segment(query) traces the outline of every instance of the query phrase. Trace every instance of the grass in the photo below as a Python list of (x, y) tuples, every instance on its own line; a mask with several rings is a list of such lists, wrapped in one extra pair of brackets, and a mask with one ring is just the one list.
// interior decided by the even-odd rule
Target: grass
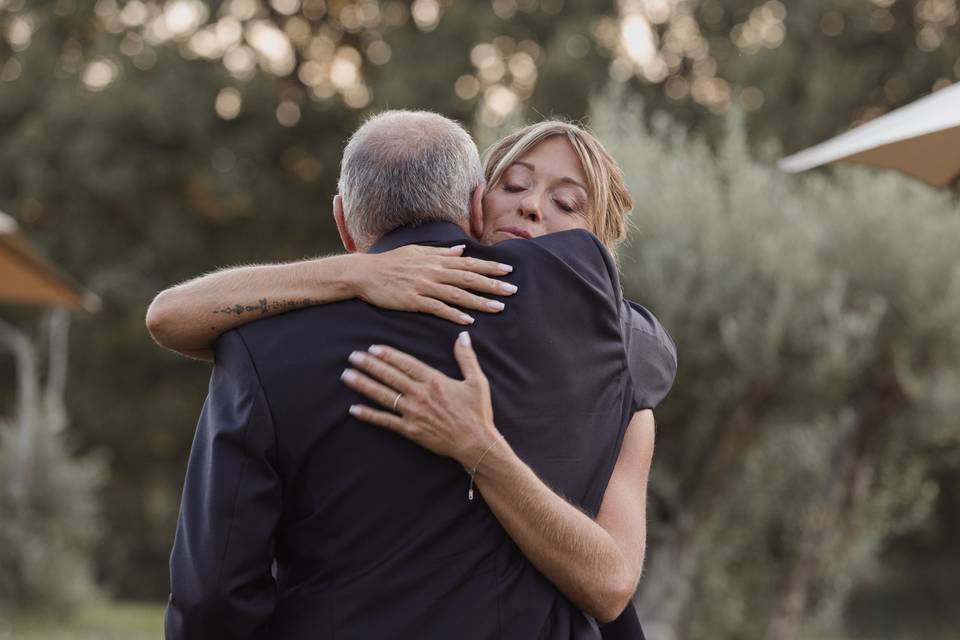
[[(9, 614), (5, 611), (0, 617), (0, 640), (160, 640), (163, 636), (163, 617), (164, 605), (160, 603), (104, 602), (80, 610), (74, 617), (65, 620), (51, 614)], [(820, 636), (808, 640), (951, 640), (957, 637), (954, 630), (949, 631), (941, 624), (930, 620), (929, 628), (919, 625), (902, 624), (890, 626), (889, 621), (884, 632), (872, 627), (851, 631), (834, 636)]]
[(18, 614), (0, 616), (0, 640), (157, 640), (163, 637), (163, 604), (151, 603), (110, 602), (106, 601), (81, 610), (74, 616), (65, 620), (54, 615)]

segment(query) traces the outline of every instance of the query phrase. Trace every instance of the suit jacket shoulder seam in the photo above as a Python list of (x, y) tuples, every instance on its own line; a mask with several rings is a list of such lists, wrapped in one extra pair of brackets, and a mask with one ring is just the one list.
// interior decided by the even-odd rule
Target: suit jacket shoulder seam
[(257, 382), (258, 392), (263, 398), (263, 401), (268, 414), (273, 432), (275, 451), (279, 454), (279, 441), (274, 414), (255, 360), (243, 335), (239, 330), (237, 334), (243, 346)]

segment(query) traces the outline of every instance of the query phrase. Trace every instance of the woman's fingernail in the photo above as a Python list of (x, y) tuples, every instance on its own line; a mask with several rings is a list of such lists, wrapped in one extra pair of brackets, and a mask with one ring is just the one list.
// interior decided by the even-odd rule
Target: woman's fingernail
[(364, 354), (358, 351), (354, 351), (349, 355), (348, 360), (353, 363), (356, 364), (362, 363), (364, 358)]
[(379, 345), (371, 345), (368, 349), (369, 352), (379, 356), (383, 353), (383, 348)]
[(349, 413), (352, 415), (356, 416), (360, 415), (362, 411), (359, 405), (351, 405), (349, 408)]
[(488, 300), (486, 303), (487, 308), (493, 311), (501, 311), (505, 308), (505, 304), (503, 302), (492, 300)]
[(459, 333), (458, 339), (463, 345), (467, 346), (471, 346), (471, 339), (469, 333), (466, 331), (464, 331)]
[(353, 382), (356, 378), (356, 372), (351, 369), (345, 369), (341, 376), (341, 380), (348, 382)]
[(449, 248), (452, 250), (461, 250), (465, 248), (465, 245), (463, 244), (459, 244), (461, 245), (456, 245), (452, 247)]
[(499, 264), (498, 266), (500, 270), (506, 273), (509, 273), (513, 271), (513, 267), (511, 265), (503, 264)]
[(473, 324), (475, 321), (475, 319), (469, 315), (461, 312), (460, 317), (461, 321), (466, 323), (469, 324)]
[(503, 291), (511, 294), (517, 292), (518, 288), (517, 286), (510, 283), (503, 282), (501, 284), (501, 288)]

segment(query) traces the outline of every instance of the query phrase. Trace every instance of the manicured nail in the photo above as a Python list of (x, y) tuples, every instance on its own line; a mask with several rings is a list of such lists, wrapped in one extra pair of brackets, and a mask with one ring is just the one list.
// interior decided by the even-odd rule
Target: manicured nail
[(363, 362), (364, 358), (364, 354), (357, 351), (352, 351), (348, 358), (349, 361), (355, 364), (359, 364)]
[(500, 270), (506, 273), (509, 273), (513, 271), (513, 267), (511, 265), (503, 264), (499, 264), (498, 266)]
[(351, 369), (345, 369), (341, 376), (341, 380), (348, 382), (353, 382), (356, 378), (356, 372)]
[(457, 245), (450, 247), (451, 250), (455, 250), (464, 249), (466, 245), (464, 244), (459, 244), (461, 245)]
[(500, 286), (503, 291), (511, 294), (517, 292), (518, 288), (517, 286), (510, 283), (503, 282)]
[(502, 302), (493, 300), (489, 300), (485, 303), (488, 309), (494, 311), (501, 311), (505, 308), (505, 304)]
[(475, 319), (469, 315), (464, 313), (461, 313), (459, 317), (460, 317), (461, 322), (463, 322), (469, 324), (473, 324), (475, 321)]
[(458, 340), (465, 346), (471, 346), (471, 339), (469, 333), (466, 331), (464, 331), (459, 333)]
[(371, 345), (368, 349), (369, 352), (374, 354), (375, 355), (382, 355), (383, 351), (382, 347), (379, 345)]
[(356, 416), (360, 415), (362, 411), (359, 405), (351, 405), (349, 408), (349, 413), (352, 415)]

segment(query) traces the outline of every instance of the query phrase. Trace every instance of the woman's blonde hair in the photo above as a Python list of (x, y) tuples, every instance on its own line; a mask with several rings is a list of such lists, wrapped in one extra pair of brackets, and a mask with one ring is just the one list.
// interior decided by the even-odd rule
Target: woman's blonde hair
[(563, 136), (571, 145), (578, 157), (587, 180), (591, 206), (587, 217), (589, 230), (601, 240), (613, 254), (617, 245), (625, 238), (627, 230), (626, 216), (633, 209), (633, 200), (626, 186), (621, 168), (595, 136), (583, 127), (562, 121), (550, 120), (526, 126), (494, 143), (484, 154), (484, 174), (488, 190), (493, 190), (508, 167), (542, 141), (553, 136)]

